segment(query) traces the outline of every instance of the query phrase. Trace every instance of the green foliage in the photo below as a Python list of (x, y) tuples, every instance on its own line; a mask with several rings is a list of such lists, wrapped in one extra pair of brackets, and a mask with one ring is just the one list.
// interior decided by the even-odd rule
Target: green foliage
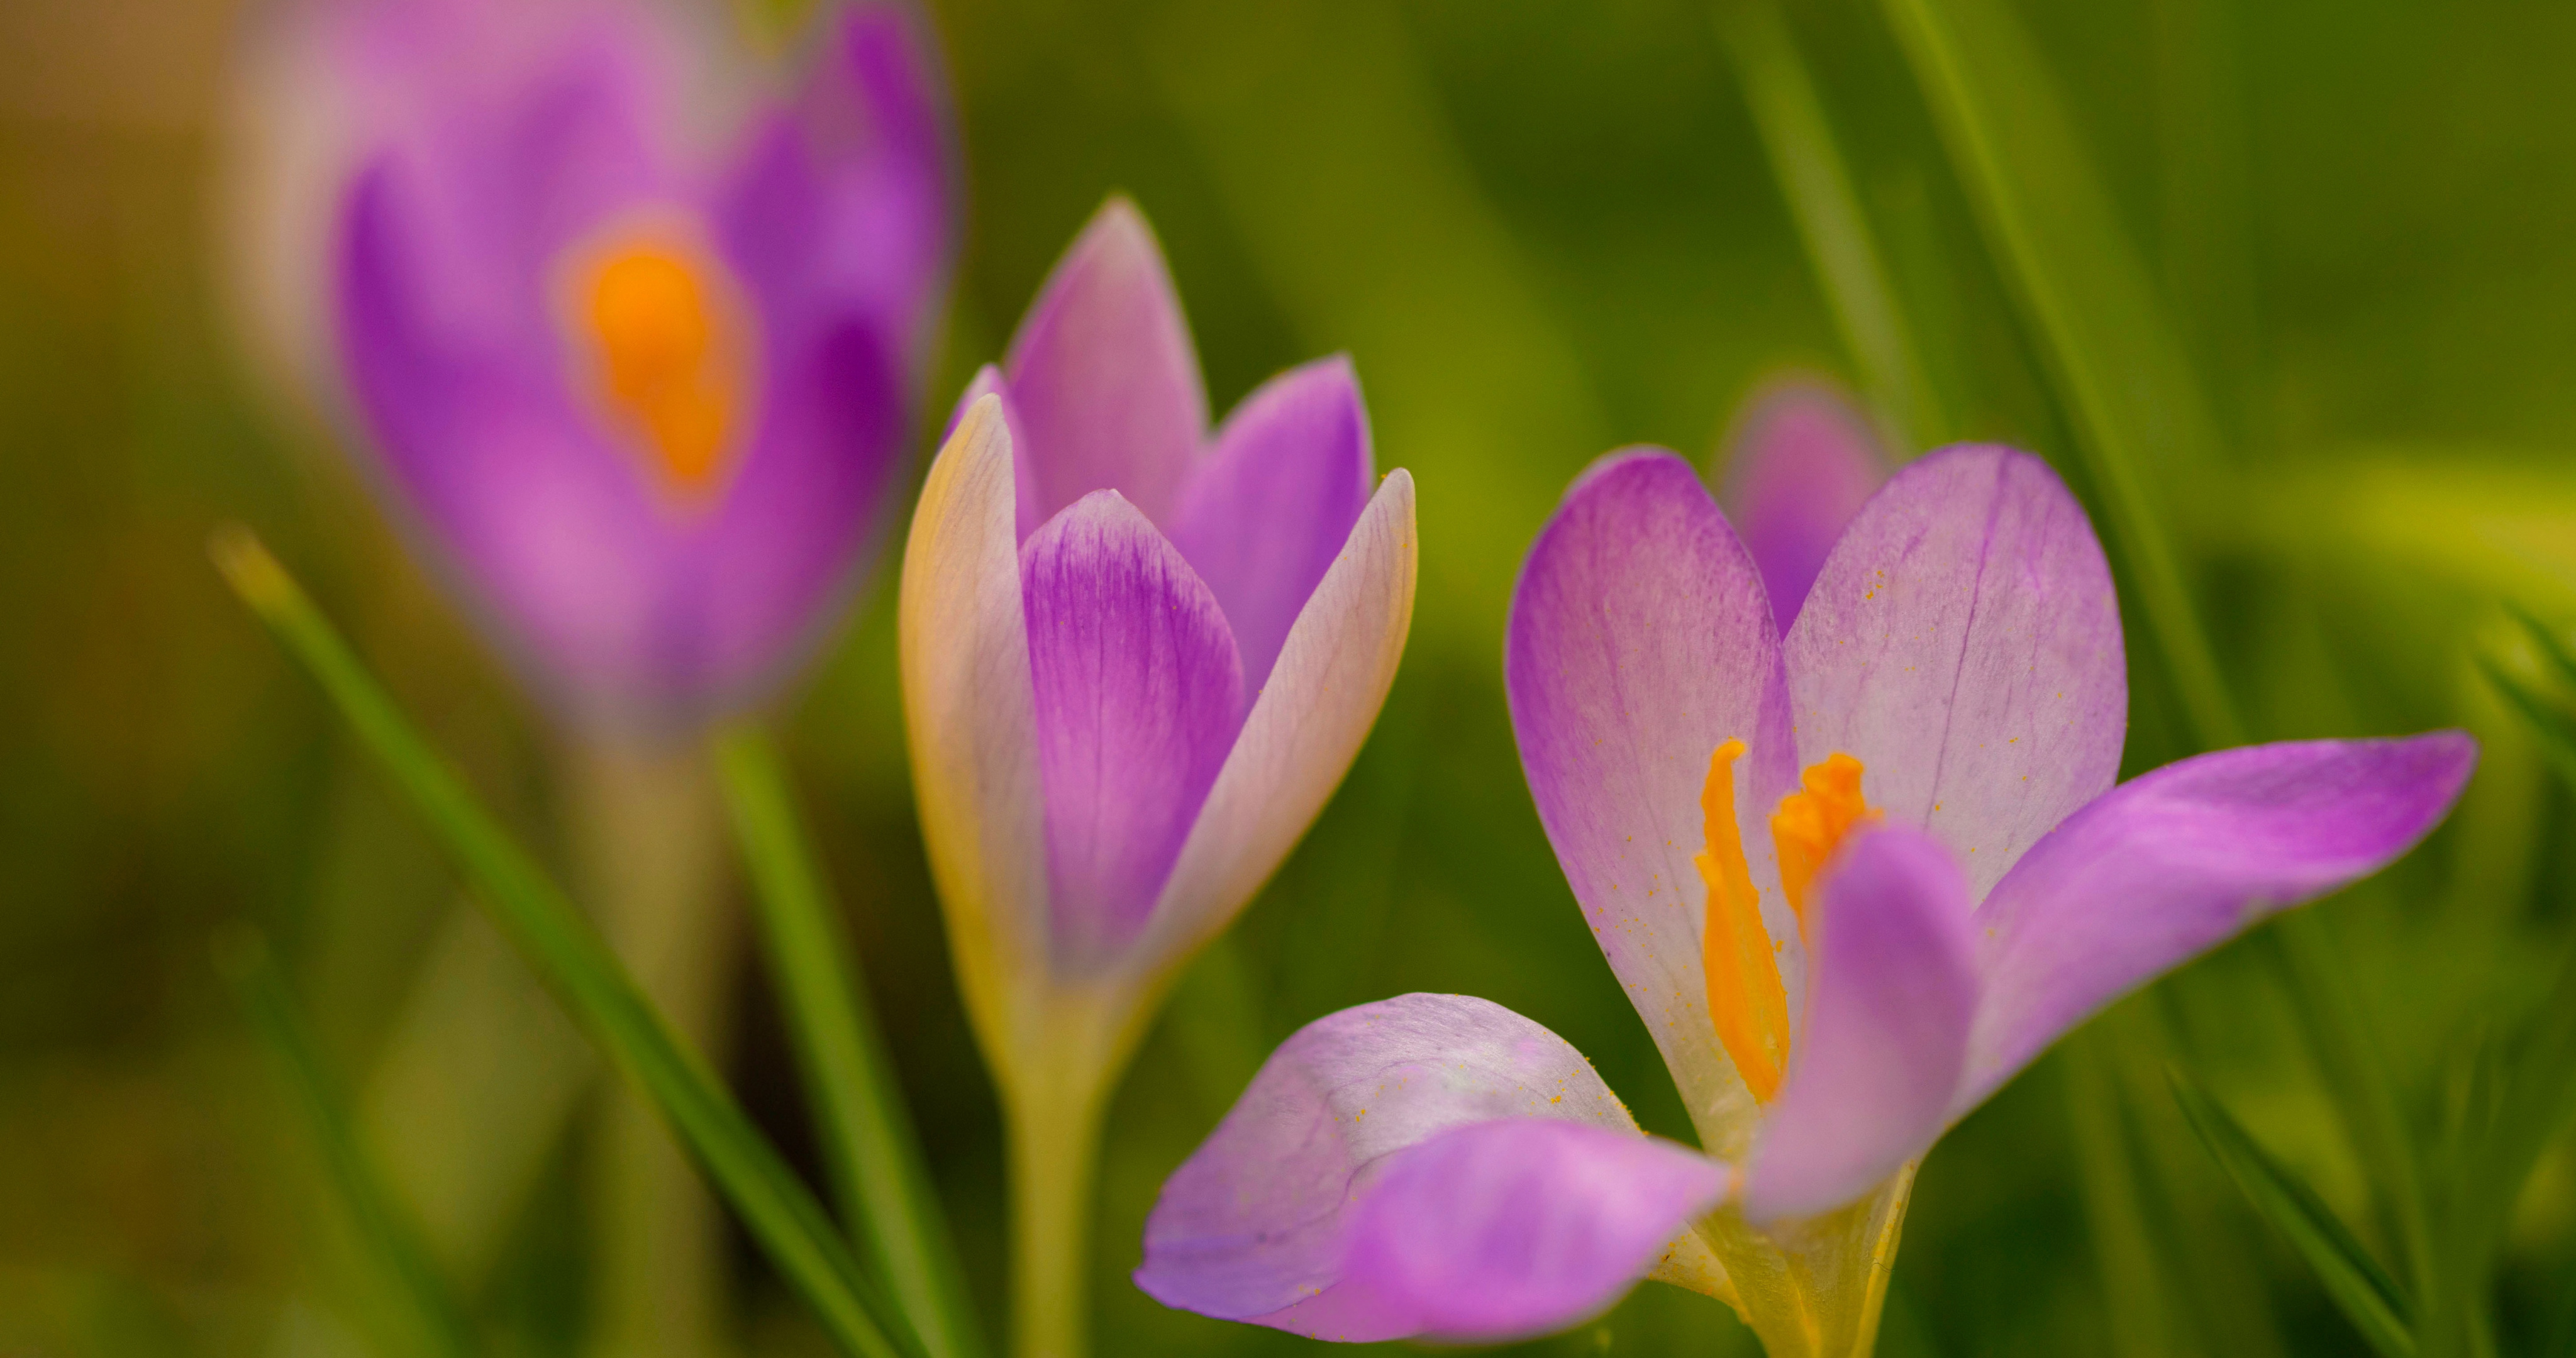
[(244, 529), (220, 531), (212, 546), (217, 563), (236, 592), (308, 669), (456, 860), (483, 905), (607, 1055), (654, 1103), (844, 1352), (863, 1358), (899, 1358), (919, 1352), (911, 1330), (894, 1317), (864, 1277), (819, 1205), (722, 1086), (682, 1044), (574, 906), (483, 809), (454, 772), (427, 744), (274, 557)]
[(2225, 1109), (2175, 1067), (2169, 1073), (2174, 1093), (2194, 1131), (2266, 1220), (2280, 1230), (2324, 1284), (2329, 1295), (2365, 1340), (2385, 1358), (2412, 1358), (2418, 1349), (2412, 1330), (2414, 1305), (2378, 1262), (2313, 1190), (2262, 1148)]

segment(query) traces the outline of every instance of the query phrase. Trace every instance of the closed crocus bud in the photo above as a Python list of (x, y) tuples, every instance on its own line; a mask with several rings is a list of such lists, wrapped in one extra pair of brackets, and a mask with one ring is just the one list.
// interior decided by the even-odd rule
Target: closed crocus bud
[(642, 0), (324, 0), (283, 14), (257, 55), (234, 211), (251, 309), (272, 362), (369, 446), (383, 492), (513, 659), (584, 728), (623, 735), (681, 731), (761, 698), (811, 644), (851, 587), (901, 480), (920, 378), (945, 289), (955, 234), (948, 113), (932, 53), (910, 15), (880, 6), (834, 7), (806, 38), (798, 73), (776, 82), (720, 68), (717, 44)]

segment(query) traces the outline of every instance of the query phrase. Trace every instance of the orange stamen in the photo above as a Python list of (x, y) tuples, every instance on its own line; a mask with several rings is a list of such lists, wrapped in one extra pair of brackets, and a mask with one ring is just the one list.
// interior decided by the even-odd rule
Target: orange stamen
[(1736, 820), (1732, 765), (1746, 751), (1742, 740), (1729, 740), (1714, 751), (1701, 798), (1706, 849), (1693, 859), (1708, 889), (1703, 946), (1708, 1008), (1719, 1039), (1755, 1100), (1767, 1102), (1777, 1091), (1787, 1062), (1790, 1032), (1784, 989), (1772, 945), (1760, 914), (1758, 891), (1752, 884)]
[(1839, 751), (1803, 771), (1801, 789), (1784, 797), (1771, 823), (1784, 893), (1797, 918), (1803, 942), (1810, 936), (1809, 890), (1853, 826), (1878, 822), (1882, 812), (1868, 806), (1861, 793), (1862, 762)]
[(701, 498), (713, 490), (724, 467), (738, 407), (740, 336), (703, 261), (667, 239), (644, 237), (621, 242), (595, 256), (578, 293), (578, 319), (594, 351), (603, 392), (612, 414), (641, 440), (665, 483), (685, 498)]

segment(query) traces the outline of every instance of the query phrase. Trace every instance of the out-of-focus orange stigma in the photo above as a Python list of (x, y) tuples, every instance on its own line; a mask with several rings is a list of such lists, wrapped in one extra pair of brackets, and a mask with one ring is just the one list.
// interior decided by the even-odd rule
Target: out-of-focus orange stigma
[(705, 498), (719, 485), (739, 409), (743, 341), (710, 263), (665, 237), (637, 236), (594, 253), (578, 285), (576, 321), (592, 351), (610, 414), (640, 440), (668, 489), (686, 501)]
[(1837, 752), (1803, 771), (1800, 789), (1784, 797), (1771, 822), (1783, 891), (1797, 918), (1802, 941), (1810, 941), (1809, 889), (1854, 825), (1874, 824), (1881, 819), (1881, 812), (1867, 805), (1860, 790), (1864, 764), (1848, 754)]
[(1736, 820), (1733, 764), (1746, 750), (1741, 740), (1729, 740), (1714, 751), (1702, 795), (1705, 849), (1693, 859), (1708, 889), (1703, 948), (1708, 1007), (1717, 1035), (1755, 1099), (1766, 1103), (1776, 1094), (1786, 1067), (1790, 1036), (1784, 989), (1773, 947), (1759, 911), (1759, 895), (1752, 883)]

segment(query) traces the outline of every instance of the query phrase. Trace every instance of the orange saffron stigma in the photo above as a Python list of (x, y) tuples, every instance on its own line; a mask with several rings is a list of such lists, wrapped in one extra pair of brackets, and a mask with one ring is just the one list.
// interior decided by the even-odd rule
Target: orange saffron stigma
[(1882, 814), (1865, 803), (1861, 792), (1862, 762), (1839, 751), (1803, 771), (1801, 789), (1784, 797), (1771, 823), (1784, 894), (1798, 920), (1802, 942), (1810, 935), (1809, 888), (1854, 825), (1876, 823)]
[(614, 416), (639, 435), (670, 488), (691, 500), (706, 495), (719, 479), (736, 413), (738, 339), (702, 261), (669, 240), (644, 237), (618, 243), (594, 258), (578, 294), (578, 318), (593, 346), (606, 401)]
[[(1746, 752), (1742, 740), (1728, 740), (1714, 751), (1701, 798), (1706, 849), (1693, 859), (1708, 889), (1703, 951), (1708, 1007), (1716, 1034), (1757, 1102), (1768, 1103), (1777, 1093), (1787, 1065), (1791, 1032), (1780, 968), (1763, 920), (1736, 822), (1733, 765)], [(1785, 897), (1797, 916), (1802, 942), (1809, 931), (1808, 891), (1853, 826), (1875, 823), (1882, 813), (1866, 804), (1859, 789), (1864, 765), (1847, 754), (1837, 753), (1803, 771), (1801, 788), (1783, 798), (1771, 822)]]
[(1766, 1102), (1776, 1094), (1786, 1066), (1790, 1033), (1785, 994), (1772, 944), (1760, 914), (1758, 891), (1752, 884), (1736, 821), (1733, 764), (1746, 751), (1742, 740), (1729, 740), (1715, 750), (1701, 798), (1706, 849), (1693, 859), (1708, 889), (1703, 945), (1708, 1007), (1719, 1039), (1757, 1101)]

